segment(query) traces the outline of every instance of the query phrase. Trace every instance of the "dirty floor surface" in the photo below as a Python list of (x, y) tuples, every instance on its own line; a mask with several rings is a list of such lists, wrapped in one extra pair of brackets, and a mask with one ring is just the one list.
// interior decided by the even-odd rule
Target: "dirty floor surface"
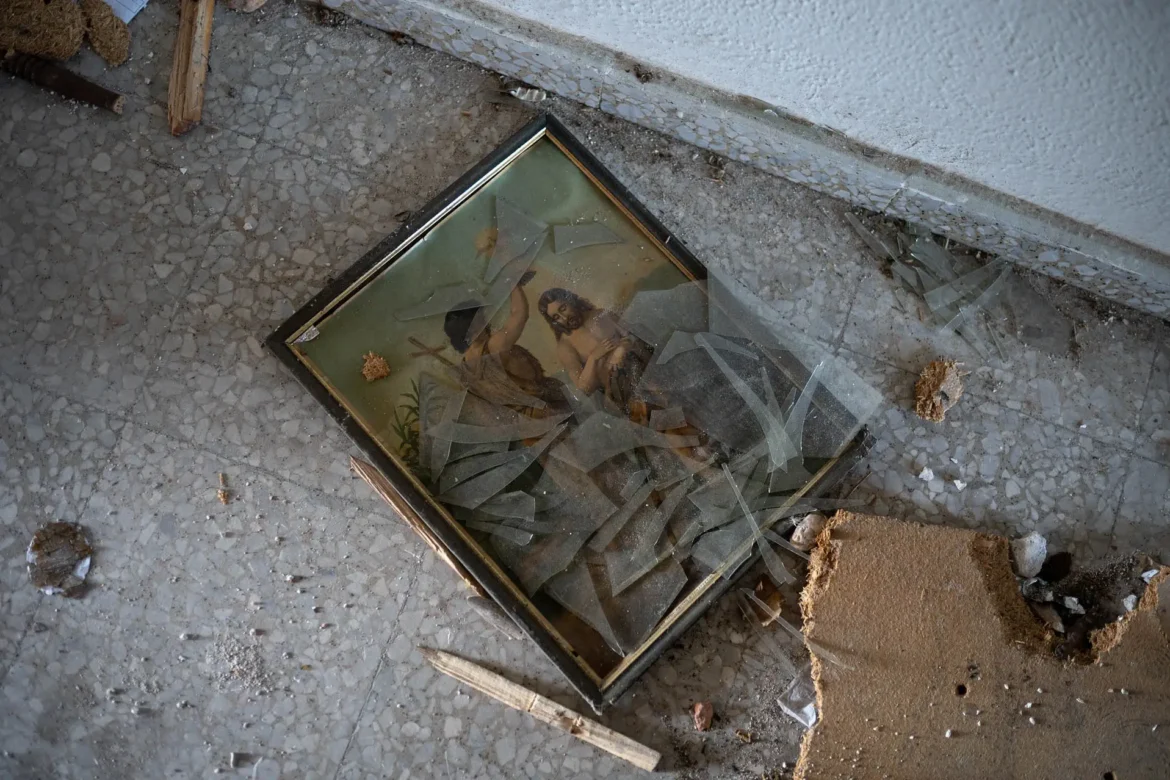
[[(357, 26), (327, 27), (293, 5), (275, 0), (252, 17), (217, 12), (204, 125), (179, 140), (167, 134), (164, 104), (176, 18), (173, 3), (151, 3), (133, 24), (132, 61), (109, 74), (88, 54), (82, 69), (131, 95), (123, 117), (62, 103), (23, 82), (0, 80), (0, 776), (17, 778), (246, 777), (262, 778), (471, 777), (628, 777), (637, 771), (436, 675), (414, 648), (419, 644), (450, 649), (498, 668), (573, 707), (583, 706), (534, 647), (496, 634), (464, 604), (460, 584), (346, 469), (353, 447), (319, 407), (260, 346), (265, 335), (340, 271), (528, 119), (527, 109), (490, 104), (491, 74)], [(1058, 356), (1009, 342), (1006, 361), (986, 364), (898, 307), (888, 278), (845, 222), (841, 204), (733, 163), (719, 182), (696, 149), (555, 100), (551, 106), (615, 174), (703, 259), (739, 277), (839, 353), (888, 397), (876, 420), (872, 473), (855, 496), (872, 499), (865, 511), (1005, 532), (1040, 529), (1055, 547), (1097, 553), (1138, 546), (1170, 558), (1170, 331), (1165, 324), (1043, 286), (1077, 322), (1076, 348)], [(729, 602), (717, 606), (604, 717), (606, 723), (662, 751), (664, 770), (680, 776), (756, 777), (795, 760), (800, 732), (773, 704), (780, 672)], [(23, 552), (35, 527), (52, 519), (82, 522), (96, 547), (89, 594), (76, 601), (41, 595), (27, 584)], [(915, 373), (939, 354), (968, 361), (970, 391), (941, 425), (920, 422), (910, 410)], [(717, 720), (706, 736), (692, 732), (687, 707), (698, 698), (714, 702)], [(225, 473), (236, 500), (225, 506), (215, 499), (217, 472)], [(755, 733), (751, 745), (735, 738), (737, 727)]]

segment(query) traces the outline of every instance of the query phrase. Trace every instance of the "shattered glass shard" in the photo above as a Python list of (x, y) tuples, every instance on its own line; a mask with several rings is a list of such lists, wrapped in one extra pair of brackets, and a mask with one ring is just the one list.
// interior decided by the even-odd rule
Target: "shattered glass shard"
[(468, 519), (463, 522), (466, 528), (494, 535), (515, 545), (524, 546), (529, 545), (535, 537), (531, 532), (500, 523), (483, 520)]
[(598, 552), (605, 550), (634, 514), (634, 513), (643, 508), (655, 486), (650, 483), (645, 483), (631, 495), (618, 511), (611, 515), (597, 531), (589, 542), (590, 549)]
[(764, 432), (773, 466), (776, 469), (798, 455), (783, 427), (782, 421), (770, 412), (765, 404), (742, 377), (737, 374), (723, 359), (703, 334), (697, 334), (695, 338), (725, 375), (738, 395), (742, 398), (754, 415)]
[(700, 332), (708, 330), (708, 300), (705, 290), (700, 283), (686, 283), (667, 290), (647, 290), (636, 293), (622, 314), (623, 324), (644, 340), (656, 347), (663, 346), (675, 331)]
[(481, 513), (507, 519), (531, 523), (535, 519), (536, 509), (536, 501), (534, 497), (522, 491), (511, 491), (513, 492), (502, 493), (480, 504), (477, 510)]
[(591, 416), (568, 437), (563, 448), (559, 448), (553, 454), (584, 471), (589, 471), (616, 455), (641, 447), (657, 447), (674, 449), (696, 447), (700, 442), (696, 436), (678, 436), (665, 434), (637, 424), (625, 418), (602, 412)]
[(796, 580), (783, 564), (764, 536), (761, 528), (740, 489), (734, 476), (725, 463), (723, 467), (724, 473), (734, 492), (735, 496), (744, 516), (749, 522), (752, 532), (753, 539), (760, 551), (762, 557), (774, 580), (778, 583), (790, 583)]
[(456, 485), (439, 495), (439, 499), (447, 504), (471, 508), (475, 508), (502, 491), (532, 465), (536, 460), (563, 432), (566, 426), (561, 425), (546, 433), (537, 443), (516, 452), (521, 453), (519, 457), (504, 462)]
[(423, 301), (395, 312), (394, 317), (399, 321), (408, 321), (443, 314), (452, 311), (472, 309), (482, 305), (480, 291), (472, 284), (460, 283), (436, 288)]
[(588, 560), (580, 557), (565, 570), (548, 580), (544, 588), (546, 593), (600, 634), (607, 645), (617, 653), (622, 653), (621, 644), (614, 633), (601, 603)]
[(622, 239), (604, 225), (598, 222), (569, 225), (553, 225), (553, 241), (555, 254), (561, 254), (576, 249), (594, 245), (604, 244), (621, 243)]
[(882, 239), (863, 225), (859, 219), (849, 212), (845, 212), (845, 219), (868, 247), (882, 259), (895, 260), (897, 255)]
[(502, 425), (488, 426), (475, 425), (444, 420), (432, 429), (429, 435), (437, 441), (442, 440), (470, 444), (520, 440), (542, 436), (569, 417), (568, 412), (541, 418), (529, 418), (516, 415), (514, 420)]
[(505, 266), (528, 251), (534, 242), (545, 237), (548, 229), (547, 223), (541, 222), (526, 214), (503, 198), (497, 197), (495, 203), (497, 236), (495, 247), (485, 272), (485, 281), (492, 282)]
[(467, 396), (467, 390), (463, 389), (451, 396), (444, 407), (442, 416), (438, 424), (434, 428), (425, 432), (433, 439), (430, 445), (430, 461), (428, 465), (432, 476), (432, 480), (438, 478), (445, 467), (451, 453), (451, 441), (436, 434), (445, 425), (454, 425), (460, 414)]

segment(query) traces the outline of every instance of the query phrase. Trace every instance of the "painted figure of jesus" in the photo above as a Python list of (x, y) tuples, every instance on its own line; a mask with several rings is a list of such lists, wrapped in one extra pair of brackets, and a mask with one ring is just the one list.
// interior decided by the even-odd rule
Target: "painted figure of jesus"
[(550, 288), (541, 295), (538, 302), (540, 312), (556, 337), (558, 358), (574, 383), (582, 392), (589, 394), (599, 389), (615, 404), (628, 413), (642, 374), (651, 357), (650, 346), (624, 329), (614, 313), (599, 308), (581, 296), (562, 288)]

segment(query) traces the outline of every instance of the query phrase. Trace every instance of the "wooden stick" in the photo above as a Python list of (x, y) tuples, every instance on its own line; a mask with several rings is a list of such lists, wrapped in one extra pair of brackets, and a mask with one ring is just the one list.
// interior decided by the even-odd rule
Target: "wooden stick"
[(208, 65), (215, 0), (181, 0), (180, 19), (169, 86), (168, 117), (171, 133), (176, 136), (185, 133), (201, 120), (205, 82)]
[(17, 76), (66, 98), (80, 101), (121, 114), (125, 103), (125, 96), (107, 89), (50, 61), (10, 49), (0, 61), (0, 68)]
[(487, 594), (473, 577), (459, 562), (449, 555), (427, 526), (421, 522), (410, 509), (403, 504), (386, 478), (373, 465), (351, 456), (351, 467), (423, 540), (463, 581), (477, 596), (487, 598)]
[(438, 670), (515, 709), (528, 713), (537, 719), (563, 730), (632, 764), (647, 771), (654, 771), (661, 758), (659, 753), (615, 731), (562, 706), (549, 699), (476, 664), (443, 651), (420, 647), (420, 651), (428, 662)]

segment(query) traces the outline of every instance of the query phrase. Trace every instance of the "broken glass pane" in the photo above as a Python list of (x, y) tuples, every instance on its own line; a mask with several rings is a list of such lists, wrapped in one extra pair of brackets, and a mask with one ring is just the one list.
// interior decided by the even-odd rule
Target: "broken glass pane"
[(535, 537), (531, 532), (500, 523), (484, 520), (468, 519), (463, 522), (467, 528), (491, 534), (512, 544), (522, 546), (529, 545)]
[(526, 457), (526, 450), (520, 449), (473, 456), (451, 463), (442, 473), (439, 479), (438, 485), (440, 493), (444, 493), (461, 483), (488, 470)]
[(564, 571), (551, 578), (544, 586), (544, 590), (555, 600), (598, 632), (609, 647), (618, 653), (622, 652), (621, 645), (609, 623), (599, 597), (590, 565), (585, 558), (579, 558)]
[(657, 546), (669, 521), (687, 494), (690, 485), (684, 483), (676, 486), (665, 496), (657, 507), (647, 507), (633, 516), (606, 552), (605, 559), (612, 594), (618, 595), (653, 567), (656, 561), (662, 559)]
[(845, 219), (870, 249), (882, 259), (895, 260), (896, 254), (882, 239), (873, 232), (868, 229), (851, 213), (845, 212)]
[(678, 407), (674, 407), (669, 409), (656, 409), (651, 412), (650, 423), (650, 427), (657, 431), (664, 431), (683, 427), (687, 425), (684, 411)]
[(601, 223), (591, 223), (568, 225), (553, 225), (553, 236), (554, 250), (556, 254), (562, 254), (571, 250), (593, 245), (604, 244), (621, 243), (622, 239)]
[(725, 475), (733, 490), (737, 501), (744, 515), (748, 520), (752, 530), (753, 539), (758, 547), (762, 557), (774, 580), (778, 583), (788, 583), (796, 580), (784, 565), (763, 535), (761, 528), (743, 496), (734, 476), (725, 463), (723, 467)]
[[(478, 508), (479, 512), (488, 515), (531, 523), (535, 519), (536, 509), (536, 501), (534, 497), (522, 491), (513, 491), (500, 494), (482, 503)], [(527, 530), (536, 531), (526, 525)]]
[(601, 577), (595, 580), (601, 602), (623, 653), (630, 653), (637, 649), (659, 624), (686, 584), (687, 576), (681, 565), (673, 558), (668, 556), (619, 595), (615, 596), (607, 592), (606, 578)]
[(518, 208), (502, 198), (497, 197), (495, 201), (497, 234), (494, 248), (485, 273), (485, 281), (492, 282), (506, 265), (530, 250), (538, 240), (543, 241), (547, 233), (548, 225), (526, 214)]
[(727, 364), (703, 334), (697, 334), (695, 338), (728, 379), (736, 392), (745, 402), (753, 413), (764, 432), (773, 466), (778, 467), (787, 462), (798, 454), (783, 427), (782, 421), (770, 413), (765, 404), (752, 390), (748, 383)]
[(711, 572), (719, 570), (726, 564), (730, 563), (728, 571), (733, 572), (750, 557), (751, 547), (747, 544), (752, 538), (753, 533), (748, 520), (741, 516), (738, 520), (700, 535), (692, 547), (691, 557), (705, 570)]
[(650, 483), (644, 483), (641, 488), (636, 490), (621, 508), (607, 519), (589, 542), (590, 549), (600, 552), (606, 548), (614, 538), (619, 533), (634, 514), (645, 506), (647, 500), (654, 489), (654, 485)]
[(460, 414), (468, 392), (464, 389), (454, 394), (445, 405), (442, 416), (437, 425), (432, 429), (420, 430), (420, 438), (425, 437), (431, 438), (429, 467), (432, 480), (438, 477), (445, 467), (451, 451), (451, 441), (439, 435), (439, 431), (443, 429), (444, 425), (454, 425)]
[(620, 493), (622, 499), (629, 499), (644, 484), (651, 473), (649, 469), (643, 469), (630, 474)]
[(816, 693), (815, 686), (811, 676), (811, 665), (805, 664), (778, 698), (777, 703), (784, 712), (799, 722), (807, 729), (814, 726), (818, 717)]
[(464, 283), (435, 288), (426, 298), (417, 304), (403, 309), (394, 313), (395, 318), (400, 321), (409, 321), (430, 316), (444, 315), (450, 311), (473, 309), (482, 305), (480, 291), (473, 285)]
[(542, 418), (529, 418), (516, 415), (513, 420), (505, 424), (493, 426), (484, 426), (453, 422), (445, 420), (435, 427), (430, 434), (434, 439), (463, 443), (481, 443), (519, 440), (542, 436), (565, 420), (570, 414), (564, 413)]
[(699, 284), (687, 283), (665, 290), (644, 290), (636, 293), (622, 314), (622, 323), (644, 340), (657, 347), (664, 345), (675, 331), (699, 332), (708, 330), (708, 300), (704, 290)]
[[(439, 495), (440, 500), (448, 504), (470, 508), (476, 507), (502, 491), (530, 467), (564, 430), (565, 426), (561, 425), (545, 434), (540, 440), (531, 446), (517, 451), (522, 454), (514, 459), (506, 461), (478, 475), (461, 482)], [(489, 458), (495, 456), (483, 456)]]
[(589, 471), (612, 457), (637, 447), (687, 448), (697, 446), (700, 442), (696, 436), (680, 436), (665, 434), (634, 423), (626, 418), (600, 412), (591, 416), (571, 434), (565, 443), (565, 448), (558, 450), (557, 457), (561, 457), (582, 470)]

